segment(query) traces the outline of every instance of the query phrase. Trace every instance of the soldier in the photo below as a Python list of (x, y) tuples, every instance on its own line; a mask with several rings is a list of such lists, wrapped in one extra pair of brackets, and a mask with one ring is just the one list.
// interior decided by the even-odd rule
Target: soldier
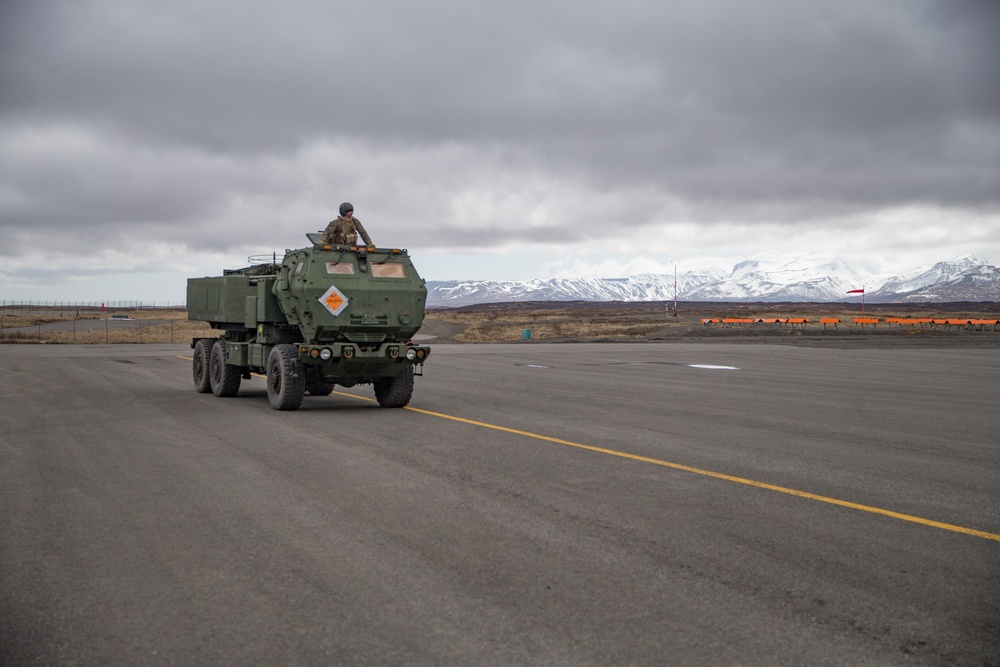
[(323, 233), (321, 240), (321, 245), (355, 245), (359, 234), (368, 246), (373, 245), (370, 237), (359, 220), (354, 217), (354, 208), (352, 204), (345, 202), (340, 205), (340, 216), (329, 223)]

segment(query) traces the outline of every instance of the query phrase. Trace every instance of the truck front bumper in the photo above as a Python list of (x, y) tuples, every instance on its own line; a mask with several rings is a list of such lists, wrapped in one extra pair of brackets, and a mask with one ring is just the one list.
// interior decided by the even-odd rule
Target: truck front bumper
[(299, 361), (304, 364), (317, 364), (352, 365), (357, 362), (360, 366), (375, 363), (421, 364), (426, 360), (432, 350), (429, 346), (413, 345), (401, 343), (384, 343), (374, 347), (368, 346), (364, 347), (351, 343), (335, 343), (326, 345), (299, 344)]

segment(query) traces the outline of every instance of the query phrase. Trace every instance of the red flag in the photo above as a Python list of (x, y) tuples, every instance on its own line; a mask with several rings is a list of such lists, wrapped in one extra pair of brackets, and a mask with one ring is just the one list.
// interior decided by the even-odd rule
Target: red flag
[(863, 288), (862, 289), (858, 289), (852, 290), (847, 291), (848, 294), (853, 293), (864, 293), (865, 291)]

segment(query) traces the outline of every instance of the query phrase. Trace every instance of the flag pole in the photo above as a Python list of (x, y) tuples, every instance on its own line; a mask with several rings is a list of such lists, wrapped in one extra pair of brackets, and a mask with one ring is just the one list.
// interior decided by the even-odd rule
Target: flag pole
[(862, 318), (864, 318), (865, 308), (865, 295), (866, 289), (864, 285), (861, 289), (848, 290), (847, 294), (862, 293), (862, 313), (861, 311)]

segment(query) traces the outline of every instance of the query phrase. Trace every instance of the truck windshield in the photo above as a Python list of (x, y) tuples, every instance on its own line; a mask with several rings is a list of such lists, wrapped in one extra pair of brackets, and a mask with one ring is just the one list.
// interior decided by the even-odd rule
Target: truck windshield
[(354, 265), (349, 263), (344, 263), (326, 262), (326, 269), (328, 274), (335, 274), (350, 275), (354, 274)]
[(383, 264), (373, 264), (371, 268), (373, 277), (386, 278), (404, 278), (406, 277), (404, 264), (398, 263), (385, 263)]

